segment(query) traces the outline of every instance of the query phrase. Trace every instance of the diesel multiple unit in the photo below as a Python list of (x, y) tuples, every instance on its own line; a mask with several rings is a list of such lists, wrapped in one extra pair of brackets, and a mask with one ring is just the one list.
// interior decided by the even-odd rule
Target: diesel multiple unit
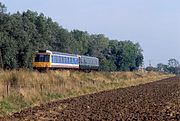
[(99, 66), (99, 59), (95, 57), (81, 55), (71, 54), (67, 53), (57, 52), (47, 50), (41, 51), (41, 50), (37, 52), (36, 52), (33, 57), (33, 68), (38, 69), (71, 69), (91, 70), (97, 70)]

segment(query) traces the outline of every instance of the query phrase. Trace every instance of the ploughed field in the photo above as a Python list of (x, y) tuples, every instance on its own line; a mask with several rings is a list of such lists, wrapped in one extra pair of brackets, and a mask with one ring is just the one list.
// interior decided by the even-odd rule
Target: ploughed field
[(98, 93), (62, 100), (52, 102), (42, 105), (31, 108), (29, 108), (13, 114), (5, 119), (9, 120), (23, 120), (21, 121), (28, 120), (114, 120), (125, 121), (130, 120), (128, 121), (135, 120), (147, 120), (151, 121), (155, 120), (164, 121), (162, 120), (171, 121), (175, 121), (180, 120), (180, 77), (175, 77), (167, 79), (138, 86), (119, 89), (109, 91), (105, 91)]

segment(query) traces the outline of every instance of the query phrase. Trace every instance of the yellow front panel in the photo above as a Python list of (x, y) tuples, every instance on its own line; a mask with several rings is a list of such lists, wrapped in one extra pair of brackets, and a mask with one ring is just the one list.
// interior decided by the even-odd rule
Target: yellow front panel
[(47, 68), (51, 67), (51, 63), (49, 62), (33, 62), (33, 67), (38, 68)]

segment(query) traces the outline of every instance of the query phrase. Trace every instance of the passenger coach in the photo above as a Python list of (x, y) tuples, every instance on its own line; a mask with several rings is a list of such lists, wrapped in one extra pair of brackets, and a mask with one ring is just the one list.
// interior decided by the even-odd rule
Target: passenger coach
[(46, 50), (42, 51), (41, 49), (40, 51), (36, 52), (33, 57), (33, 68), (38, 69), (59, 69), (74, 69), (91, 70), (97, 70), (99, 66), (99, 59), (95, 57), (88, 56), (84, 56), (73, 54), (57, 52)]

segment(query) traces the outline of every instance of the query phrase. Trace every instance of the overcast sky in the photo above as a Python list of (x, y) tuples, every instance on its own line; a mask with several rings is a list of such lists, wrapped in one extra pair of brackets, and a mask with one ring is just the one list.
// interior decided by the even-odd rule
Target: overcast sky
[(131, 40), (134, 42), (139, 42), (143, 50), (145, 65), (147, 66), (150, 59), (153, 66), (161, 62), (167, 64), (168, 59), (173, 58), (177, 58), (180, 62), (180, 0), (28, 0), (30, 1), (22, 0), (1, 0), (3, 4), (7, 5), (8, 12), (12, 13), (25, 11), (28, 9), (35, 11), (44, 13), (44, 15), (50, 17), (60, 25), (69, 30), (78, 29), (83, 31), (87, 31), (91, 34), (103, 34), (110, 39), (125, 40)]

